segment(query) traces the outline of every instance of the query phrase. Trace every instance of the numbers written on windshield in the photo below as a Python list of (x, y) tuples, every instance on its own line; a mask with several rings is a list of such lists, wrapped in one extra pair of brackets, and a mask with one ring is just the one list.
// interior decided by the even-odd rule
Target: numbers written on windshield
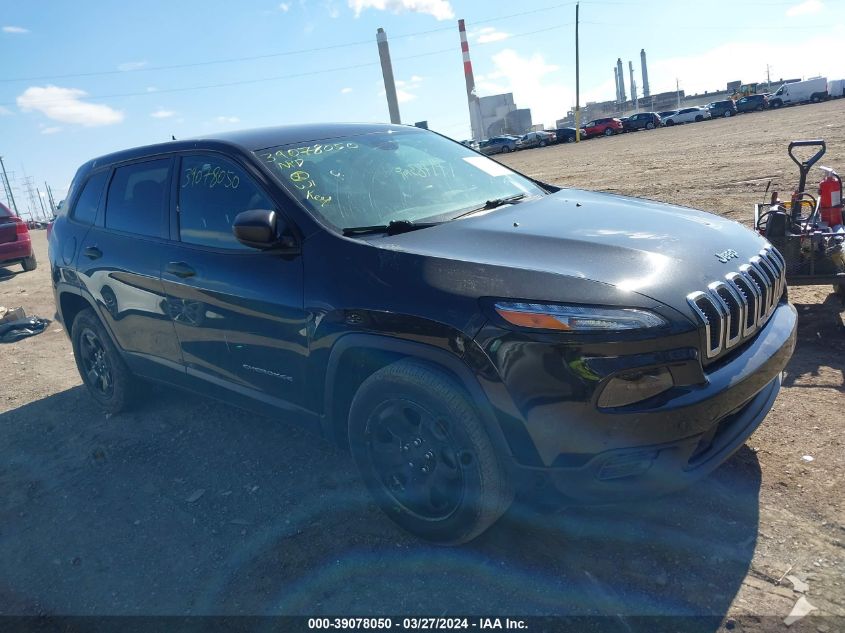
[(282, 149), (264, 154), (265, 160), (275, 165), (285, 176), (292, 187), (304, 192), (305, 199), (322, 207), (326, 206), (332, 202), (332, 196), (319, 191), (319, 187), (307, 169), (306, 162), (307, 158), (326, 154), (358, 149), (358, 144), (353, 142), (338, 142), (325, 144), (316, 144), (300, 147)]

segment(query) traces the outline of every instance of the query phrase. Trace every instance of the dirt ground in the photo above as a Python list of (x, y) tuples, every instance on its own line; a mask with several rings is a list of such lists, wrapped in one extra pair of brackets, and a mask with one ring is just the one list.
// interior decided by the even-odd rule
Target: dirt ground
[[(0, 346), (0, 615), (17, 614), (388, 614), (613, 615), (621, 630), (636, 630), (626, 618), (648, 614), (709, 616), (700, 630), (777, 630), (800, 596), (786, 576), (794, 575), (807, 582), (806, 599), (819, 610), (790, 629), (826, 632), (845, 629), (845, 448), (845, 334), (839, 324), (844, 309), (825, 286), (789, 289), (799, 313), (799, 343), (773, 411), (744, 448), (712, 476), (687, 491), (647, 503), (567, 510), (547, 516), (516, 509), (480, 538), (463, 548), (427, 547), (394, 528), (367, 499), (349, 456), (291, 424), (259, 417), (207, 400), (157, 386), (139, 411), (106, 417), (82, 389), (66, 334), (55, 323), (39, 336)], [(501, 161), (551, 183), (657, 199), (701, 208), (748, 223), (753, 203), (763, 200), (767, 184), (789, 195), (797, 173), (785, 152), (789, 139), (824, 137), (831, 148), (823, 163), (845, 173), (845, 100), (522, 152)], [(0, 268), (0, 306), (23, 306), (29, 314), (53, 317), (45, 232), (33, 232), (40, 267), (30, 274)]]

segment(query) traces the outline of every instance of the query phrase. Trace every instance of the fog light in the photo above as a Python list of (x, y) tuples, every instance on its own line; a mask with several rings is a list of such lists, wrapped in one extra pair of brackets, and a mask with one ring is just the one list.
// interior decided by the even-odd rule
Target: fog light
[(598, 406), (602, 408), (620, 407), (641, 401), (661, 393), (671, 388), (674, 383), (670, 372), (665, 368), (654, 369), (624, 373), (612, 378), (605, 387), (598, 400)]

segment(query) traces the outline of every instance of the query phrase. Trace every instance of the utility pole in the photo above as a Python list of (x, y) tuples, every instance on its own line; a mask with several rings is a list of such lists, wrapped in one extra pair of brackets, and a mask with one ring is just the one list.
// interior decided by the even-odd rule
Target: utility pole
[(681, 100), (679, 86), (679, 81), (676, 77), (676, 88), (677, 100), (677, 104), (679, 111), (681, 108)]
[(576, 132), (575, 134), (576, 142), (580, 142), (580, 78), (579, 41), (579, 3), (576, 1), (575, 43), (576, 53), (576, 95), (575, 124)]
[(36, 186), (36, 191), (38, 195), (38, 199), (40, 203), (41, 209), (45, 220), (49, 219), (46, 209), (44, 205), (44, 196), (47, 194), (42, 194)]
[(56, 208), (54, 199), (52, 193), (51, 189), (48, 183), (45, 180), (45, 189), (47, 194), (48, 200), (52, 214), (55, 215)]
[(8, 176), (6, 172), (5, 166), (2, 160), (2, 156), (0, 156), (0, 168), (2, 168), (3, 178), (4, 176), (4, 182), (9, 200), (16, 215), (20, 215), (14, 198), (11, 185), (8, 179)]
[(766, 65), (767, 75), (767, 92), (771, 92), (770, 70), (770, 65), (768, 64)]

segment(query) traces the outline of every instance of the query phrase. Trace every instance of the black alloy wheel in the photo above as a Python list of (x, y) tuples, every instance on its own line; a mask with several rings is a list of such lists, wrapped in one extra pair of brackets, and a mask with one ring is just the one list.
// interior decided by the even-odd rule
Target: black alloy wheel
[(79, 373), (92, 398), (105, 410), (110, 413), (118, 413), (130, 407), (138, 396), (140, 381), (129, 370), (107, 332), (95, 313), (90, 307), (79, 312), (74, 318), (71, 329), (71, 340), (75, 359)]
[(489, 433), (473, 401), (461, 386), (435, 366), (406, 358), (378, 370), (362, 383), (352, 402), (349, 415), (349, 441), (352, 454), (362, 478), (373, 498), (386, 515), (404, 529), (424, 539), (443, 545), (454, 545), (470, 541), (491, 526), (509, 507), (513, 499), (513, 486)]
[(84, 328), (81, 333), (79, 346), (80, 354), (80, 361), (83, 371), (83, 379), (88, 387), (105, 398), (110, 398), (114, 392), (114, 381), (107, 353), (97, 334), (89, 328)]

